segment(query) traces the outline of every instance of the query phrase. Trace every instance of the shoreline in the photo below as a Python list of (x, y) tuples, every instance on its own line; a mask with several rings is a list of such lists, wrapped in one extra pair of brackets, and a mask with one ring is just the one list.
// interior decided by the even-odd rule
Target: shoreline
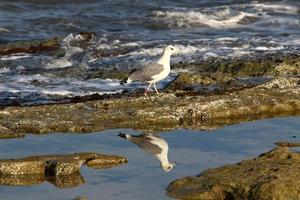
[[(119, 94), (100, 95), (95, 94), (70, 98), (63, 98), (56, 103), (45, 105), (31, 105), (21, 106), (17, 103), (10, 106), (2, 106), (0, 113), (0, 138), (7, 138), (24, 137), (26, 133), (41, 134), (56, 132), (83, 133), (118, 128), (131, 128), (144, 132), (152, 132), (167, 131), (179, 128), (187, 128), (199, 130), (209, 130), (246, 121), (275, 117), (300, 115), (300, 56), (295, 54), (290, 55), (272, 56), (261, 58), (253, 58), (244, 60), (238, 59), (212, 59), (195, 63), (179, 63), (171, 67), (179, 72), (177, 77), (166, 86), (159, 95), (152, 93), (146, 98), (140, 90), (124, 91)], [(121, 80), (131, 72), (125, 71), (109, 71), (93, 69), (86, 78), (113, 78)], [(83, 43), (87, 42), (93, 37), (94, 33), (82, 33), (84, 37)], [(57, 43), (54, 49), (45, 49), (55, 55), (55, 51), (61, 52), (62, 49), (57, 49)], [(64, 68), (56, 73), (64, 73), (69, 68)], [(35, 46), (40, 46), (33, 42)]]

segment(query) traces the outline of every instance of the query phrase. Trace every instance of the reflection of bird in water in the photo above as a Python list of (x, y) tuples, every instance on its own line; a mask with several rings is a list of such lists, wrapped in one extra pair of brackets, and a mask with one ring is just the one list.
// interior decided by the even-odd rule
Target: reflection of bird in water
[(156, 87), (156, 82), (158, 82), (164, 79), (169, 75), (170, 71), (170, 59), (171, 55), (175, 53), (179, 53), (179, 49), (174, 46), (170, 45), (165, 48), (161, 57), (157, 62), (146, 65), (141, 69), (132, 73), (129, 78), (120, 82), (121, 84), (134, 82), (135, 81), (139, 81), (149, 83), (149, 85), (145, 92), (146, 96), (148, 92), (149, 91), (151, 86), (153, 85), (155, 90), (157, 94), (159, 93)]
[(163, 139), (157, 136), (150, 134), (133, 135), (125, 134), (120, 132), (118, 136), (119, 136), (137, 145), (143, 149), (147, 152), (154, 155), (160, 162), (161, 167), (164, 171), (169, 172), (176, 165), (175, 161), (174, 163), (170, 163), (168, 159), (168, 143)]

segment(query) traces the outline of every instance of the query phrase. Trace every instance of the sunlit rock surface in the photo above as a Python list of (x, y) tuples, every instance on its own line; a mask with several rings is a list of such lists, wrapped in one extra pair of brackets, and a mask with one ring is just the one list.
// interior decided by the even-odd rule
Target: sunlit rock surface
[[(15, 137), (21, 136), (26, 133), (42, 134), (54, 132), (68, 132), (77, 133), (98, 131), (115, 128), (131, 128), (142, 131), (154, 132), (171, 130), (178, 128), (187, 128), (199, 130), (209, 130), (228, 125), (256, 119), (266, 118), (276, 116), (286, 116), (299, 114), (300, 108), (300, 95), (299, 78), (295, 77), (279, 77), (262, 84), (241, 90), (218, 94), (200, 95), (194, 93), (186, 94), (171, 92), (157, 95), (152, 93), (147, 98), (141, 94), (133, 96), (120, 95), (101, 100), (90, 101), (77, 103), (49, 105), (26, 107), (8, 107), (0, 110), (0, 125), (3, 131), (4, 136)], [(6, 134), (10, 131), (11, 135)]]
[(89, 152), (84, 153), (67, 154), (47, 155), (40, 155), (17, 159), (8, 159), (0, 160), (0, 184), (5, 185), (12, 185), (16, 186), (23, 185), (29, 185), (40, 184), (46, 180), (51, 183), (58, 187), (62, 188), (67, 187), (74, 187), (84, 183), (84, 178), (80, 175), (79, 171), (82, 164), (86, 164), (89, 167), (96, 169), (103, 169), (112, 167), (126, 163), (127, 159), (123, 157), (114, 155), (106, 155), (95, 153)]
[(247, 199), (264, 199), (262, 200), (286, 199), (295, 200), (300, 198), (300, 154), (291, 151), (286, 147), (278, 147), (278, 148), (263, 154), (256, 158), (245, 160), (233, 165), (228, 165), (213, 169), (209, 169), (194, 177), (185, 177), (172, 182), (167, 188), (167, 192), (168, 196), (178, 199), (192, 200), (201, 199), (218, 199), (222, 200), (229, 199), (234, 199), (238, 200)]

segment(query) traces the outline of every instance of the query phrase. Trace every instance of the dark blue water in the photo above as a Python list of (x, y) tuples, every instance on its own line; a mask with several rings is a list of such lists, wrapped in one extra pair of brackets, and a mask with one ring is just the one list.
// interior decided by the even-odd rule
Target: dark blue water
[[(81, 169), (81, 175), (85, 178), (85, 183), (77, 187), (66, 189), (60, 189), (46, 182), (39, 185), (27, 186), (0, 186), (0, 199), (10, 200), (21, 199), (35, 200), (39, 199), (50, 200), (55, 199), (60, 200), (73, 199), (77, 197), (85, 197), (90, 200), (96, 199), (125, 200), (137, 199), (141, 200), (164, 199), (171, 199), (165, 196), (165, 189), (169, 183), (178, 178), (190, 175), (197, 175), (202, 171), (209, 168), (218, 167), (225, 164), (233, 164), (249, 157), (254, 157), (275, 147), (274, 142), (283, 141), (290, 141), (299, 142), (300, 134), (300, 117), (291, 117), (287, 118), (263, 120), (236, 125), (208, 132), (208, 131), (177, 130), (170, 132), (163, 132), (159, 135), (169, 143), (169, 160), (179, 163), (168, 174), (160, 168), (159, 163), (154, 157), (146, 153), (135, 145), (116, 136), (120, 130), (110, 130), (102, 132), (82, 135), (54, 134), (43, 136), (28, 135), (25, 139), (3, 140), (0, 141), (0, 158), (13, 158), (35, 154), (68, 153), (88, 151), (93, 151), (101, 153), (122, 155), (130, 159), (127, 164), (114, 168), (103, 170), (96, 170), (85, 167)], [(128, 129), (123, 131), (133, 134), (140, 134), (136, 132)]]
[[(173, 44), (180, 50), (180, 54), (171, 58), (172, 63), (184, 62), (188, 63), (199, 62), (212, 57), (226, 58), (260, 57), (270, 54), (278, 53), (282, 54), (299, 53), (300, 37), (300, 17), (299, 12), (300, 2), (292, 0), (276, 1), (222, 1), (212, 0), (186, 1), (156, 0), (152, 1), (120, 0), (113, 1), (107, 0), (90, 0), (86, 1), (56, 0), (45, 1), (33, 0), (1, 0), (0, 5), (0, 44), (9, 42), (26, 40), (43, 39), (59, 36), (67, 38), (61, 44), (66, 53), (59, 56), (48, 55), (43, 53), (0, 56), (0, 104), (19, 103), (42, 103), (54, 101), (64, 98), (92, 94), (116, 93), (128, 88), (119, 85), (119, 80), (103, 80), (98, 76), (89, 76), (98, 70), (130, 70), (156, 60), (166, 45)], [(96, 36), (89, 44), (83, 47), (78, 44), (80, 39), (75, 38), (80, 31), (95, 32)], [(108, 52), (109, 57), (102, 57), (101, 52)], [(133, 89), (145, 87), (144, 85), (135, 85)]]

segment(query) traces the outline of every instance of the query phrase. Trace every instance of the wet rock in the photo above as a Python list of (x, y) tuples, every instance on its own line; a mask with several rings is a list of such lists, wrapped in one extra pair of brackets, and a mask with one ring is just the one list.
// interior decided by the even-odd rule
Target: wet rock
[(88, 198), (84, 197), (78, 197), (74, 199), (72, 200), (88, 200)]
[(80, 168), (83, 163), (90, 163), (90, 165), (101, 165), (106, 168), (115, 164), (121, 164), (127, 162), (127, 159), (123, 157), (114, 155), (106, 155), (89, 152), (85, 153), (66, 154), (46, 155), (41, 155), (33, 156), (17, 159), (8, 159), (0, 160), (0, 174), (12, 174), (16, 175), (25, 174), (45, 174), (49, 176), (68, 175), (79, 171)]
[[(54, 51), (55, 54), (59, 55), (63, 55), (64, 53), (61, 48), (61, 44), (63, 37), (56, 37), (52, 38), (43, 40), (23, 41), (0, 45), (0, 55), (6, 55), (20, 53), (38, 53), (48, 51)], [(94, 39), (95, 33), (93, 32), (82, 32), (80, 33), (79, 33), (81, 40), (81, 42), (89, 42), (93, 37)]]
[(30, 185), (42, 183), (45, 180), (60, 188), (66, 188), (75, 187), (80, 185), (84, 183), (84, 179), (79, 172), (81, 166), (84, 163), (89, 167), (97, 169), (103, 169), (112, 167), (126, 163), (127, 159), (123, 157), (114, 155), (107, 155), (99, 154), (91, 152), (85, 152), (83, 153), (65, 154), (43, 155), (32, 156), (24, 158), (16, 159), (10, 159), (0, 160), (0, 185), (12, 185), (16, 186), (21, 185)]
[(5, 174), (1, 174), (0, 177), (0, 185), (4, 185), (19, 186), (27, 186), (40, 184), (44, 182), (45, 178), (45, 174), (31, 174), (15, 175)]
[(300, 80), (299, 78), (287, 77), (278, 77), (278, 78), (271, 80), (271, 81), (264, 84), (260, 86), (259, 87), (267, 89), (276, 88), (284, 88), (299, 87), (300, 85)]
[(0, 114), (0, 125), (16, 133), (28, 133), (41, 134), (55, 132), (79, 133), (99, 131), (107, 129), (120, 128), (131, 128), (142, 131), (153, 132), (172, 130), (178, 128), (188, 128), (200, 130), (209, 130), (231, 124), (239, 123), (245, 121), (280, 116), (296, 115), (300, 113), (300, 95), (299, 78), (295, 77), (280, 77), (272, 79), (257, 86), (253, 86), (239, 90), (234, 90), (221, 93), (207, 93), (203, 95), (200, 93), (174, 91), (168, 90), (158, 95), (152, 93), (146, 98), (142, 92), (131, 95), (123, 94), (103, 96), (99, 96), (99, 100), (76, 103), (21, 107), (5, 107)]
[(60, 160), (50, 160), (46, 162), (46, 174), (52, 176), (58, 176), (69, 175), (76, 172), (78, 173), (80, 168), (84, 161), (75, 159), (64, 159)]
[(248, 82), (241, 80), (241, 81), (237, 78), (236, 78), (218, 73), (181, 73), (164, 89), (167, 91), (180, 91), (184, 93), (196, 92), (198, 94), (209, 94), (213, 93), (217, 94), (226, 92), (231, 91), (235, 91), (247, 88), (253, 87), (260, 83), (253, 81), (249, 80)]
[(36, 41), (29, 41), (12, 43), (4, 45), (0, 45), (0, 55), (6, 55), (20, 53), (33, 53), (46, 51), (59, 49), (60, 47), (60, 43), (61, 39), (59, 38), (51, 38), (51, 39)]
[(117, 70), (111, 71), (96, 69), (92, 69), (85, 74), (87, 74), (86, 79), (93, 79), (97, 78), (106, 79), (117, 79), (122, 80), (128, 77), (130, 73)]
[(45, 170), (45, 163), (41, 160), (37, 160), (29, 158), (25, 158), (21, 159), (13, 159), (7, 160), (9, 159), (1, 160), (0, 161), (0, 174), (11, 174), (15, 175), (30, 174), (44, 174)]
[(128, 160), (126, 158), (119, 156), (112, 156), (102, 155), (98, 155), (94, 158), (89, 160), (87, 160), (86, 164), (87, 166), (95, 169), (99, 169), (108, 168), (120, 165), (121, 164), (126, 163)]
[(76, 172), (69, 175), (50, 176), (47, 176), (47, 181), (52, 184), (59, 188), (69, 188), (76, 187), (85, 183), (85, 181), (84, 179), (79, 172)]
[(25, 137), (25, 134), (23, 133), (18, 133), (14, 132), (11, 130), (5, 127), (0, 125), (0, 139), (5, 139), (18, 138)]
[(270, 199), (288, 199), (295, 200), (300, 198), (300, 172), (299, 168), (300, 164), (300, 153), (291, 152), (287, 147), (280, 147), (263, 154), (256, 158), (245, 160), (233, 165), (228, 165), (221, 167), (207, 170), (194, 177), (185, 177), (172, 182), (167, 188), (167, 192), (168, 196), (178, 199), (183, 199), (187, 200), (192, 199), (243, 199), (262, 199), (266, 200)]
[(284, 75), (288, 74), (296, 75), (300, 73), (300, 58), (298, 54), (283, 55), (275, 54), (274, 55), (266, 56), (259, 58), (248, 58), (224, 59), (213, 58), (197, 63), (179, 63), (173, 66), (173, 68), (186, 69), (198, 72), (206, 72), (214, 73), (216, 72), (226, 74), (233, 76), (240, 76), (238, 77), (247, 76), (253, 76)]
[(300, 143), (298, 142), (276, 142), (275, 144), (280, 147), (300, 147)]

